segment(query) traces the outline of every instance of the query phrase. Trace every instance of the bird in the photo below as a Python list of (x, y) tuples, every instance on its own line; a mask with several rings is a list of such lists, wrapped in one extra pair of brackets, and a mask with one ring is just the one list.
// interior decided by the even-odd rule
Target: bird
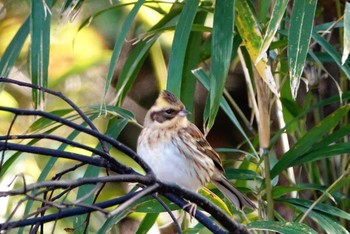
[(224, 175), (224, 169), (220, 158), (218, 154), (211, 146), (205, 138), (203, 134), (187, 117), (190, 113), (176, 96), (169, 91), (163, 90), (159, 95), (152, 107), (147, 112), (144, 119), (144, 125), (137, 141), (137, 153), (150, 167), (159, 181), (166, 183), (174, 183), (183, 188), (196, 192), (210, 182), (216, 186), (229, 200), (235, 207), (236, 209), (241, 210), (245, 207), (252, 209), (256, 209), (255, 205), (252, 201), (233, 186)]

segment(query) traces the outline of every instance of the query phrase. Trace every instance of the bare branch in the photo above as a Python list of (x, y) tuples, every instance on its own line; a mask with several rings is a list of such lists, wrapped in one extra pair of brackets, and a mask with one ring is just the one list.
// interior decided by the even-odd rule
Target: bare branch
[(147, 184), (150, 182), (148, 176), (136, 175), (113, 175), (115, 176), (97, 177), (92, 177), (80, 178), (76, 180), (70, 181), (72, 180), (49, 181), (38, 182), (30, 185), (28, 185), (24, 188), (17, 189), (8, 191), (0, 191), (0, 197), (19, 195), (21, 195), (27, 192), (35, 190), (42, 188), (47, 188), (48, 190), (52, 190), (60, 188), (74, 188), (82, 185), (89, 184), (94, 184), (112, 182), (121, 182), (140, 183)]

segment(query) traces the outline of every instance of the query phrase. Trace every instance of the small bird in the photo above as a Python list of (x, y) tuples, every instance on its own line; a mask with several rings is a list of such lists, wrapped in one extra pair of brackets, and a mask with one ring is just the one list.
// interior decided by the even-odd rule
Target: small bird
[(152, 168), (158, 180), (168, 183), (175, 183), (179, 186), (189, 190), (197, 192), (201, 188), (205, 186), (208, 182), (212, 182), (233, 204), (237, 209), (241, 210), (244, 206), (255, 210), (255, 204), (248, 198), (240, 192), (227, 180), (223, 174), (224, 170), (219, 156), (213, 149), (207, 141), (201, 131), (192, 123), (187, 118), (188, 113), (183, 103), (168, 91), (162, 91), (152, 107), (148, 111), (144, 120), (144, 127), (139, 136), (137, 146), (137, 154)]

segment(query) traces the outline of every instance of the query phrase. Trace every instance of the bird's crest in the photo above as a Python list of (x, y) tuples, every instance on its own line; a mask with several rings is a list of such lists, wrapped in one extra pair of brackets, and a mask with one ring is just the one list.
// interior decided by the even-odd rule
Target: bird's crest
[(164, 90), (160, 93), (160, 94), (157, 100), (157, 106), (162, 107), (175, 106), (184, 106), (182, 102), (174, 95), (168, 91)]

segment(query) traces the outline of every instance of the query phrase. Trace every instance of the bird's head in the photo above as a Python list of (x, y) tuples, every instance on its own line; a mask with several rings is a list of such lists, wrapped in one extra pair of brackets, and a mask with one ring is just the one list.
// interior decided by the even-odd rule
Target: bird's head
[(177, 98), (173, 94), (168, 91), (162, 91), (152, 107), (149, 110), (146, 115), (144, 123), (144, 127), (150, 128), (155, 127), (169, 127), (182, 125), (181, 126), (188, 123), (187, 116), (189, 113), (185, 108), (184, 104)]

